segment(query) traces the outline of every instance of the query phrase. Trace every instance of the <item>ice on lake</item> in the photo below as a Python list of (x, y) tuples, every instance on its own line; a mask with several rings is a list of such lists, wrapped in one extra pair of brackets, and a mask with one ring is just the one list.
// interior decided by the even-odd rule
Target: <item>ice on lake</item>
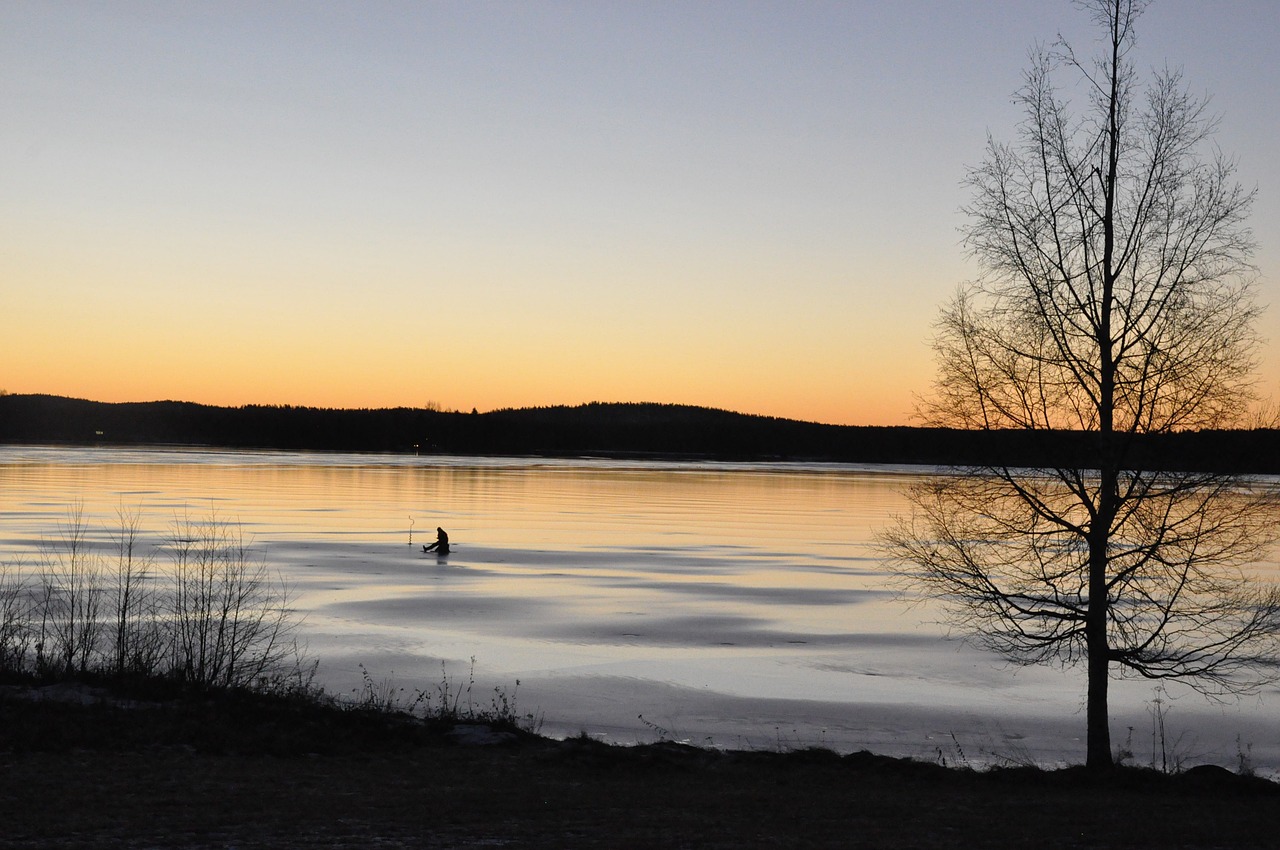
[[(485, 706), (496, 689), (544, 718), (542, 731), (629, 743), (668, 738), (697, 744), (768, 749), (818, 746), (977, 764), (1030, 760), (1047, 765), (1084, 759), (1083, 671), (1016, 667), (943, 634), (931, 605), (898, 594), (874, 541), (891, 516), (906, 510), (901, 488), (928, 470), (841, 465), (689, 463), (85, 448), (0, 447), (0, 559), (32, 564), (42, 539), (54, 536), (74, 503), (103, 537), (121, 506), (141, 508), (147, 537), (159, 543), (179, 516), (217, 516), (236, 523), (292, 587), (310, 652), (320, 660), (319, 678), (331, 693), (359, 688), (363, 672), (408, 691), (434, 688), (444, 675), (463, 686), (474, 676), (472, 699)], [(1235, 767), (1240, 747), (1264, 773), (1280, 770), (1280, 693), (1217, 705), (1172, 687), (1164, 699), (1167, 746), (1176, 742), (1180, 756)], [(1117, 747), (1128, 740), (1139, 764), (1149, 760), (1153, 744), (1152, 684), (1120, 681), (1113, 685), (1112, 736)], [(447, 559), (421, 552), (440, 525), (455, 548)]]

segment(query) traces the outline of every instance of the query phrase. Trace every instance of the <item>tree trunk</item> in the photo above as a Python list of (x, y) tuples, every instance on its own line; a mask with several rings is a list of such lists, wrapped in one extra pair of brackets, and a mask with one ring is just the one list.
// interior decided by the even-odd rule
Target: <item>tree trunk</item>
[(1120, 78), (1122, 42), (1121, 23), (1123, 2), (1116, 0), (1111, 16), (1112, 51), (1109, 68), (1108, 123), (1105, 145), (1106, 170), (1101, 187), (1104, 201), (1101, 224), (1103, 233), (1102, 289), (1096, 341), (1099, 355), (1099, 387), (1098, 410), (1100, 476), (1098, 502), (1089, 539), (1089, 605), (1086, 617), (1086, 638), (1088, 658), (1087, 713), (1087, 767), (1105, 771), (1113, 766), (1109, 728), (1108, 696), (1110, 651), (1108, 631), (1109, 601), (1107, 574), (1112, 529), (1119, 504), (1119, 462), (1114, 435), (1116, 366), (1112, 334), (1112, 314), (1115, 304), (1115, 251), (1116, 203), (1120, 149)]
[(1090, 596), (1086, 625), (1087, 656), (1087, 749), (1086, 766), (1091, 769), (1106, 770), (1113, 766), (1109, 724), (1108, 694), (1109, 682), (1109, 651), (1107, 630), (1108, 604), (1106, 581), (1106, 541), (1091, 541), (1089, 576)]

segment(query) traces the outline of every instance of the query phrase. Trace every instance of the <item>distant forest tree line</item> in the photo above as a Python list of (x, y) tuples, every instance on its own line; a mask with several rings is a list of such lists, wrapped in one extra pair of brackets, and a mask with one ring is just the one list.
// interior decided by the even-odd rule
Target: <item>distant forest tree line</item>
[[(0, 443), (125, 446), (172, 445), (254, 449), (381, 452), (423, 454), (649, 457), (768, 461), (804, 461), (971, 466), (1086, 467), (1096, 451), (1096, 434), (1080, 432), (986, 431), (943, 428), (852, 426), (829, 425), (681, 405), (632, 403), (607, 403), (466, 413), (426, 409), (329, 409), (287, 406), (218, 407), (185, 402), (106, 403), (44, 395), (0, 394)], [(1259, 429), (1160, 434), (1141, 440), (1135, 456), (1148, 468), (1280, 474), (1280, 430)]]

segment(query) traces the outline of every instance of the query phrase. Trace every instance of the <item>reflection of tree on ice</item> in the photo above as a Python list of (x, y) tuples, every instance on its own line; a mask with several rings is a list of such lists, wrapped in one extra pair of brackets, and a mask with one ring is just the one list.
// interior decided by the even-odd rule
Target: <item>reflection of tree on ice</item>
[(435, 551), (438, 555), (446, 556), (450, 553), (450, 549), (448, 535), (442, 528), (437, 527), (437, 538), (435, 542), (431, 544), (422, 546), (424, 553)]

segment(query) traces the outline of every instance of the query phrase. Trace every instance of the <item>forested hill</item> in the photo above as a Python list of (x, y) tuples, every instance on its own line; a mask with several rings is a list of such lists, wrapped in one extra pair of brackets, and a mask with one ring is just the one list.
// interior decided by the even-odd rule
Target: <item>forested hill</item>
[[(1081, 433), (983, 432), (901, 427), (832, 426), (689, 406), (652, 404), (602, 404), (464, 413), (405, 408), (340, 410), (283, 406), (214, 407), (185, 402), (105, 403), (43, 395), (0, 395), (0, 443), (118, 445), (193, 445), (235, 448), (497, 455), (676, 457), (734, 460), (813, 460), (868, 463), (969, 465), (991, 463), (1025, 466), (1088, 466), (1094, 437)], [(1280, 430), (1183, 433), (1144, 441), (1139, 447), (1145, 466), (1280, 473)]]

